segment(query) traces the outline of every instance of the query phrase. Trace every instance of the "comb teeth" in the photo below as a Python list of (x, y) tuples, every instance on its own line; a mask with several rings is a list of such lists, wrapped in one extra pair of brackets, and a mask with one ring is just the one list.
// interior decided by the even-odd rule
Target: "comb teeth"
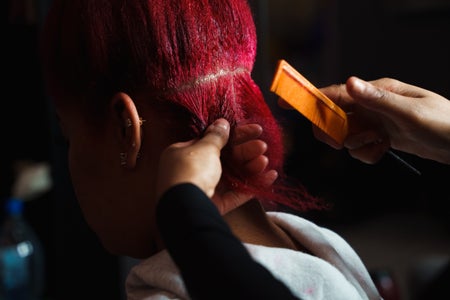
[(348, 126), (346, 113), (331, 100), (319, 90), (297, 71), (284, 60), (280, 60), (271, 86), (270, 90), (287, 102), (294, 108), (334, 140), (341, 145), (348, 133)]

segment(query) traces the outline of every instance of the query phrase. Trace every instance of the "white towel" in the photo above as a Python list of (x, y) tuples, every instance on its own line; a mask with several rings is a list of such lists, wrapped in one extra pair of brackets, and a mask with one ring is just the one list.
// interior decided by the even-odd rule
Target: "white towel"
[[(254, 259), (263, 265), (288, 286), (294, 294), (302, 299), (330, 299), (334, 300), (343, 299), (347, 300), (356, 299), (381, 299), (369, 274), (359, 257), (343, 238), (330, 230), (320, 227), (309, 221), (295, 215), (277, 212), (269, 212), (268, 217), (310, 251), (310, 254), (283, 248), (278, 248), (249, 244), (245, 245)], [(138, 264), (132, 268), (126, 282), (128, 300), (190, 299), (177, 268), (166, 251), (163, 251)]]

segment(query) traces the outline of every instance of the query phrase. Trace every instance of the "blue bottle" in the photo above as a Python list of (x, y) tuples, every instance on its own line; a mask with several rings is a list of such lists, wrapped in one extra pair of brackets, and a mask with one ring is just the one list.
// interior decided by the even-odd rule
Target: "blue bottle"
[(42, 291), (44, 279), (44, 261), (42, 246), (37, 236), (24, 217), (23, 212), (23, 201), (13, 198), (6, 200), (5, 211), (5, 217), (0, 228), (0, 300), (40, 300)]

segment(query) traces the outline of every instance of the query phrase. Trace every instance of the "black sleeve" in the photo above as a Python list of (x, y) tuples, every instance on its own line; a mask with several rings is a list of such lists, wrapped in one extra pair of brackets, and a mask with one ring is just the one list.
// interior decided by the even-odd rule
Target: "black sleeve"
[(156, 220), (163, 240), (170, 254), (180, 270), (188, 291), (193, 299), (297, 299), (283, 283), (277, 279), (265, 268), (254, 260), (241, 242), (235, 237), (215, 206), (203, 191), (192, 184), (180, 184), (168, 190), (161, 198), (157, 208)]

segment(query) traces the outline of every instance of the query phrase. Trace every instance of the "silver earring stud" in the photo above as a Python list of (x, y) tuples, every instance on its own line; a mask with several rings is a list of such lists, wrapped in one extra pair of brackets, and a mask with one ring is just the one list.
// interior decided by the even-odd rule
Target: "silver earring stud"
[(119, 154), (120, 158), (120, 165), (122, 166), (126, 166), (127, 162), (127, 154), (126, 152), (122, 152)]

